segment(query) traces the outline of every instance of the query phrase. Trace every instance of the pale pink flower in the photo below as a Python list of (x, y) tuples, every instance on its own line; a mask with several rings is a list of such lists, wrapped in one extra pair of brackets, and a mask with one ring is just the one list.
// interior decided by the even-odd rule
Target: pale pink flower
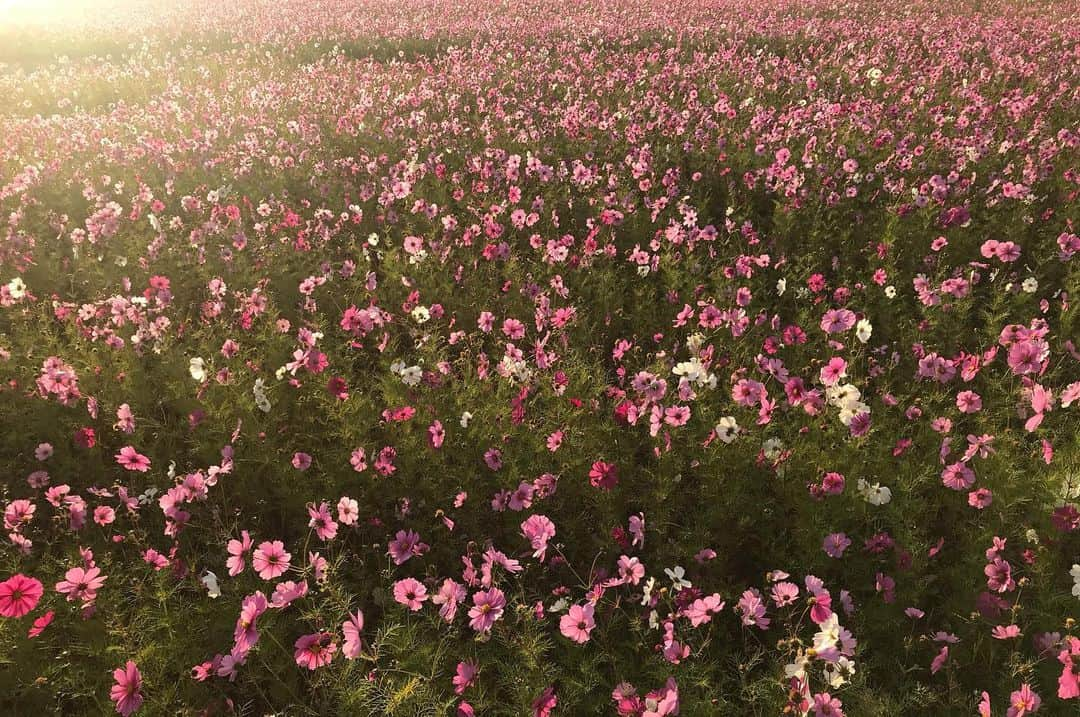
[(362, 611), (358, 610), (354, 614), (350, 614), (347, 619), (342, 625), (344, 640), (342, 647), (342, 653), (346, 659), (356, 659), (361, 655), (362, 643), (361, 635), (364, 624), (364, 617)]
[(405, 606), (412, 611), (420, 611), (423, 602), (428, 599), (426, 587), (418, 581), (411, 577), (395, 582), (393, 589), (393, 595), (396, 602)]
[(560, 631), (562, 635), (575, 642), (582, 644), (589, 641), (591, 632), (595, 627), (594, 612), (596, 607), (591, 603), (587, 603), (583, 606), (575, 604), (570, 607), (568, 613), (560, 618)]

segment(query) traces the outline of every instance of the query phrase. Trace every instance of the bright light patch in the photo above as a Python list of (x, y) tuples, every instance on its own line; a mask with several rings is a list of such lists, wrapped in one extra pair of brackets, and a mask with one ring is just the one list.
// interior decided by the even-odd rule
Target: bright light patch
[(0, 0), (0, 28), (10, 25), (45, 25), (62, 24), (83, 18), (94, 11), (95, 6), (101, 5), (93, 0)]

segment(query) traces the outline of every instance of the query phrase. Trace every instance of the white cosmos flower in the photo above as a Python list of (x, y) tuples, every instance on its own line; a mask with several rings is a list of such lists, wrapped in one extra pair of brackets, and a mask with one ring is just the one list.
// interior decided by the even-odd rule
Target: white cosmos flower
[(835, 663), (827, 663), (824, 668), (825, 676), (831, 687), (838, 688), (847, 683), (849, 678), (855, 674), (855, 666), (853, 662), (845, 656), (840, 656)]
[(888, 487), (882, 486), (878, 483), (870, 484), (860, 478), (857, 485), (858, 492), (863, 496), (866, 501), (872, 505), (879, 506), (887, 504), (891, 501), (892, 496), (891, 491)]
[(189, 372), (192, 378), (198, 382), (201, 383), (206, 380), (207, 374), (204, 359), (196, 357), (189, 360)]
[(674, 590), (680, 590), (686, 588), (692, 587), (692, 583), (685, 579), (685, 569), (677, 565), (672, 568), (665, 568), (664, 572), (672, 582)]
[(652, 594), (656, 581), (654, 577), (649, 577), (644, 586), (643, 599), (642, 597), (641, 605), (648, 605), (651, 600)]
[(211, 598), (218, 598), (221, 594), (216, 574), (210, 571), (206, 571), (201, 580), (208, 592), (208, 596)]
[(871, 336), (872, 332), (872, 325), (870, 321), (864, 318), (858, 321), (856, 325), (856, 337), (860, 342), (865, 344)]
[(10, 281), (7, 285), (8, 292), (12, 299), (18, 300), (24, 297), (26, 293), (26, 285), (21, 277), (16, 277)]
[(740, 430), (736, 420), (733, 416), (726, 416), (721, 418), (714, 428), (717, 438), (725, 444), (729, 444), (734, 441)]
[(404, 369), (400, 372), (401, 379), (404, 384), (411, 387), (414, 387), (420, 383), (422, 376), (422, 369), (418, 366), (413, 365)]

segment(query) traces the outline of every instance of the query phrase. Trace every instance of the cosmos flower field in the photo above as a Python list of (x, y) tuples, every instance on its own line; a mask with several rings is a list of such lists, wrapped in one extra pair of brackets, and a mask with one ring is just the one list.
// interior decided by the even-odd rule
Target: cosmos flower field
[(1080, 6), (1074, 2), (838, 0), (488, 1), (483, 0), (100, 1), (81, 10), (0, 23), (0, 589), (0, 714), (577, 716), (748, 715), (1071, 715), (1080, 707)]

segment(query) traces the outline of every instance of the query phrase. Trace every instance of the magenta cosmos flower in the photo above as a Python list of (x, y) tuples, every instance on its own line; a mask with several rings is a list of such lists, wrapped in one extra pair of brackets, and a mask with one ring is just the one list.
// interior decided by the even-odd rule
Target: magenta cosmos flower
[(253, 567), (262, 579), (269, 580), (276, 578), (285, 573), (290, 566), (291, 554), (285, 551), (283, 541), (264, 541), (258, 545), (254, 552), (252, 561)]
[(589, 640), (591, 632), (595, 627), (594, 613), (595, 609), (594, 604), (588, 603), (583, 606), (579, 605), (570, 606), (568, 613), (560, 618), (560, 630), (562, 635), (577, 643), (582, 644)]
[(474, 606), (469, 611), (470, 627), (479, 632), (487, 632), (501, 616), (506, 605), (506, 601), (504, 593), (496, 587), (486, 591), (479, 591), (473, 595)]
[(616, 465), (602, 461), (597, 461), (593, 463), (589, 473), (589, 477), (591, 485), (606, 491), (613, 489), (618, 482), (618, 474)]
[(15, 574), (0, 584), (0, 616), (7, 618), (17, 618), (26, 615), (35, 608), (43, 593), (42, 583), (37, 579), (20, 574)]
[(80, 600), (85, 603), (92, 603), (96, 598), (97, 592), (103, 585), (107, 577), (101, 574), (100, 568), (92, 567), (88, 570), (79, 567), (75, 567), (68, 570), (65, 574), (65, 579), (57, 583), (55, 587), (56, 591), (65, 595), (68, 601)]
[(113, 673), (115, 683), (110, 692), (110, 698), (115, 704), (117, 713), (127, 717), (139, 709), (143, 701), (143, 697), (140, 691), (142, 686), (141, 675), (135, 662), (128, 660), (124, 668), (117, 668)]
[(151, 465), (150, 459), (139, 453), (131, 446), (125, 446), (114, 456), (118, 464), (130, 471), (147, 472)]

